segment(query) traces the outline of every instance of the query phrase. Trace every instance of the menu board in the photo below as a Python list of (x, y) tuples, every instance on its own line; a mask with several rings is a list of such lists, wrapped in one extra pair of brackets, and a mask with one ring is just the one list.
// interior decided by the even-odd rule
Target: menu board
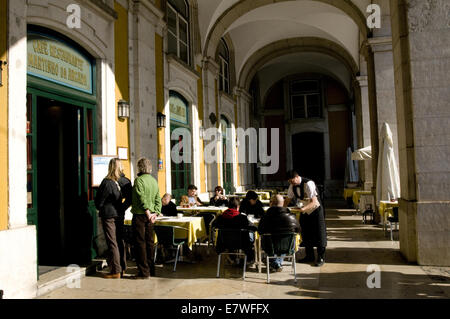
[(118, 156), (112, 155), (93, 155), (92, 158), (92, 187), (96, 187), (100, 186), (101, 183), (108, 173), (108, 168), (110, 160), (117, 157)]

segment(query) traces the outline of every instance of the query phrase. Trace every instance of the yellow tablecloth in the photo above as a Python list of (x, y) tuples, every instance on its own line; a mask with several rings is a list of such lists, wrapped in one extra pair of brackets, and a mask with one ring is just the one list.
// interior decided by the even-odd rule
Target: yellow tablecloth
[[(207, 238), (206, 227), (205, 229), (204, 219), (201, 217), (185, 217), (181, 218), (171, 217), (159, 217), (156, 222), (157, 225), (164, 225), (177, 226), (182, 227), (188, 229), (188, 234), (185, 230), (175, 229), (175, 237), (180, 239), (187, 238), (187, 244), (191, 250), (194, 243), (199, 239), (203, 239)], [(131, 225), (132, 221), (130, 220), (125, 220), (125, 225)], [(157, 242), (157, 238), (155, 233), (155, 243)]]
[[(260, 200), (270, 200), (270, 194), (269, 192), (265, 192), (255, 191), (258, 196)], [(235, 192), (234, 195), (244, 196), (245, 198), (246, 192)]]
[(398, 201), (393, 202), (387, 201), (380, 201), (379, 206), (379, 213), (382, 217), (384, 221), (385, 219), (385, 212), (386, 212), (388, 208), (399, 207)]
[(352, 198), (355, 191), (360, 191), (363, 189), (359, 188), (344, 188), (344, 191), (343, 196), (346, 201), (347, 199), (348, 198)]
[(184, 208), (180, 206), (177, 206), (177, 211), (184, 212), (200, 213), (203, 212), (218, 213), (222, 213), (228, 209), (228, 207), (205, 206), (194, 207)]
[(352, 195), (353, 202), (355, 206), (356, 207), (359, 203), (360, 197), (362, 194), (367, 195), (369, 195), (373, 193), (370, 191), (362, 191), (360, 190), (358, 191), (353, 192), (353, 197)]

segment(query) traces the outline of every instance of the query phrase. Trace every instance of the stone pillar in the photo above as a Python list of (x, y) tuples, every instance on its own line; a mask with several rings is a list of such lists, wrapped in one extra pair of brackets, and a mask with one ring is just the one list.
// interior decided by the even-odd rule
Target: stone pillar
[[(368, 89), (368, 80), (366, 75), (362, 76), (358, 76), (355, 84), (356, 88), (356, 104), (355, 111), (358, 135), (358, 147), (361, 148), (366, 147), (371, 145), (370, 126), (369, 108)], [(372, 164), (370, 160), (366, 160), (364, 161), (359, 161), (360, 173), (360, 177), (364, 184), (364, 190), (371, 190), (373, 184), (372, 177)]]
[[(130, 120), (130, 131), (134, 128), (130, 135), (133, 136), (132, 141), (132, 150), (131, 157), (133, 164), (141, 157), (146, 157), (150, 159), (152, 163), (152, 175), (158, 179), (158, 144), (157, 146), (158, 134), (156, 124), (156, 81), (155, 58), (155, 32), (162, 33), (163, 27), (161, 23), (163, 14), (155, 7), (149, 3), (141, 1), (137, 1), (132, 4), (132, 16), (130, 24), (130, 70), (130, 105), (131, 109)], [(167, 122), (171, 121), (169, 115)], [(166, 166), (171, 163), (165, 163)]]
[(376, 89), (377, 106), (378, 128), (378, 137), (382, 126), (386, 122), (392, 131), (394, 143), (394, 152), (397, 164), (398, 166), (398, 145), (397, 122), (395, 94), (394, 69), (393, 62), (392, 39), (389, 35), (385, 37), (379, 37), (368, 39), (374, 55)]
[(375, 194), (377, 171), (378, 155), (379, 151), (378, 120), (378, 113), (377, 98), (376, 94), (377, 90), (376, 81), (375, 64), (373, 51), (367, 42), (363, 47), (363, 54), (366, 60), (367, 64), (368, 95), (369, 108), (370, 120), (370, 131), (372, 151), (372, 182), (373, 180), (372, 188), (372, 192)]
[[(219, 75), (219, 65), (215, 62), (213, 58), (209, 57), (202, 61), (203, 76), (204, 108), (204, 116), (203, 123), (205, 129), (217, 127), (217, 122), (213, 124), (210, 119), (210, 114), (215, 114), (219, 123), (220, 120), (216, 108), (218, 101), (218, 94), (216, 85)], [(218, 185), (219, 177), (219, 173), (217, 161), (215, 163), (205, 165), (207, 172), (207, 186), (206, 190), (212, 193), (214, 192), (214, 187)], [(204, 145), (211, 143), (211, 140), (206, 140)], [(218, 153), (217, 155), (217, 159), (218, 161)]]
[[(243, 88), (237, 88), (236, 91), (237, 100), (238, 118), (238, 127), (239, 127), (245, 130), (250, 127), (249, 119), (248, 115), (252, 99), (251, 95)], [(240, 172), (241, 182), (241, 186), (245, 188), (249, 186), (253, 181), (252, 177), (252, 165), (248, 161), (248, 149), (246, 149), (245, 154), (245, 158), (239, 158)], [(247, 145), (238, 145), (238, 155), (239, 153), (239, 149)]]
[(416, 262), (421, 265), (450, 266), (450, 161), (450, 115), (448, 111), (450, 73), (448, 72), (450, 65), (450, 19), (448, 13), (450, 9), (448, 1), (439, 0), (415, 1), (391, 0), (391, 20), (392, 26), (398, 126), (401, 193), (399, 214), (400, 222), (400, 251), (411, 262)]

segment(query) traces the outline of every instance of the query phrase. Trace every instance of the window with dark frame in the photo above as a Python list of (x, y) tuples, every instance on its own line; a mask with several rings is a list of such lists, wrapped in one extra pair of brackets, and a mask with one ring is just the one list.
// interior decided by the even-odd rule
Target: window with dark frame
[(219, 59), (220, 66), (219, 77), (219, 90), (228, 93), (230, 93), (229, 77), (229, 52), (226, 44), (224, 40), (222, 38), (221, 40), (218, 47)]
[(189, 64), (189, 17), (188, 6), (185, 0), (167, 0), (167, 14), (168, 36), (168, 53), (173, 53), (179, 58), (187, 64)]
[(290, 95), (292, 118), (295, 119), (322, 118), (322, 113), (321, 100), (322, 102), (320, 80), (297, 80), (290, 83)]

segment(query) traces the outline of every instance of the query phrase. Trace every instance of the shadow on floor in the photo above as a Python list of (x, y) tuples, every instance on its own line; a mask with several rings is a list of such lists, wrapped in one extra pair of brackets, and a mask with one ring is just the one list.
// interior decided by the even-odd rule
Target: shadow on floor
[(380, 288), (368, 288), (367, 282), (374, 284), (373, 273), (361, 272), (344, 272), (312, 274), (301, 274), (297, 276), (298, 282), (297, 286), (299, 290), (288, 292), (287, 294), (293, 296), (332, 299), (350, 298), (355, 299), (362, 299), (379, 298), (383, 299), (404, 298), (421, 298), (436, 299), (449, 298), (450, 294), (450, 277), (438, 276), (431, 277), (427, 275), (412, 275), (396, 272), (384, 272), (382, 271), (379, 278)]

